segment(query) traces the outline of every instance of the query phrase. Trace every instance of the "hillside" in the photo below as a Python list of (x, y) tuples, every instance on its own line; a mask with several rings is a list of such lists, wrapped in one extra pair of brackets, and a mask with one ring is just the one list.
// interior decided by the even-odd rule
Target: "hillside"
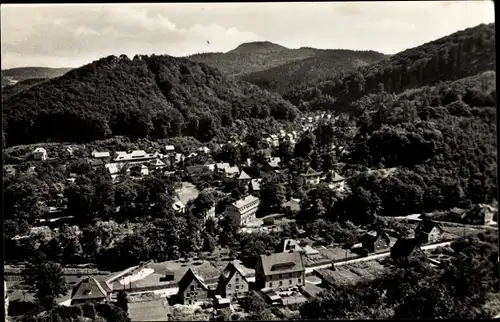
[(359, 67), (365, 66), (383, 59), (385, 55), (372, 51), (331, 50), (316, 50), (316, 55), (311, 57), (292, 62), (262, 71), (256, 72), (243, 76), (242, 79), (257, 85), (264, 89), (274, 91), (283, 94), (295, 87), (306, 84), (313, 84), (320, 80), (333, 78), (339, 73), (344, 73), (349, 72)]
[(433, 86), (426, 86), (405, 91), (398, 95), (383, 92), (366, 96), (356, 103), (364, 111), (358, 121), (359, 131), (351, 147), (351, 152), (344, 162), (374, 168), (398, 168), (391, 176), (381, 181), (370, 175), (362, 175), (352, 179), (350, 186), (355, 193), (363, 194), (366, 198), (362, 203), (357, 199), (346, 203), (347, 207), (356, 207), (357, 212), (367, 214), (374, 211), (381, 215), (398, 216), (460, 207), (466, 209), (473, 203), (489, 203), (497, 198), (497, 168), (496, 77), (495, 72), (491, 71), (454, 81), (443, 82)]
[(2, 94), (5, 100), (6, 97), (14, 95), (35, 85), (48, 80), (49, 79), (43, 78), (31, 78), (24, 80), (20, 81), (13, 84), (9, 84), (3, 87), (2, 88)]
[(300, 104), (299, 108), (309, 110), (323, 109), (350, 110), (350, 104), (363, 96), (380, 90), (381, 83), (387, 92), (399, 93), (407, 89), (427, 85), (432, 85), (441, 81), (455, 80), (482, 72), (495, 69), (495, 33), (494, 24), (482, 25), (464, 30), (414, 48), (406, 50), (379, 62), (354, 71), (343, 77), (338, 77), (334, 80), (320, 81), (313, 85), (307, 85), (289, 91), (284, 97), (295, 104)]
[(73, 70), (61, 77), (44, 82), (12, 96), (3, 99), (4, 127), (7, 146), (45, 141), (85, 141), (102, 139), (115, 135), (125, 135), (133, 137), (153, 137), (160, 138), (189, 135), (206, 142), (217, 136), (227, 136), (226, 130), (237, 120), (257, 120), (271, 125), (276, 120), (286, 122), (294, 120), (297, 114), (296, 108), (276, 94), (272, 94), (246, 82), (229, 80), (216, 69), (187, 59), (168, 56), (135, 56), (133, 60), (123, 55), (119, 57), (110, 56)]
[(255, 72), (261, 71), (279, 66), (287, 63), (312, 57), (316, 54), (316, 50), (311, 48), (291, 49), (267, 42), (256, 42), (243, 44), (233, 50), (226, 53), (207, 53), (197, 54), (186, 57), (191, 60), (209, 65), (218, 69), (227, 75), (234, 76), (240, 76)]
[(1, 71), (2, 76), (2, 80), (5, 78), (9, 79), (9, 78), (17, 82), (29, 79), (52, 78), (58, 77), (63, 75), (72, 69), (70, 68), (59, 68), (37, 67), (23, 67), (19, 68), (6, 69)]

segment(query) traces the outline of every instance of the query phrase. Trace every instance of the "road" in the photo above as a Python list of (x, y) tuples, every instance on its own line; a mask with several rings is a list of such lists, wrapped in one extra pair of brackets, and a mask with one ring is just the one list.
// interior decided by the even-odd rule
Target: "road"
[[(480, 229), (487, 229), (498, 230), (498, 226), (494, 225), (482, 225), (464, 224), (452, 222), (444, 221), (439, 221), (433, 220), (433, 222), (444, 224), (451, 224), (459, 226), (457, 227), (462, 227)], [(422, 214), (411, 214), (413, 215), (403, 216), (389, 217), (391, 218), (399, 220), (422, 221), (421, 220), (423, 219), (419, 218)]]
[[(334, 263), (335, 267), (354, 263), (374, 260), (390, 256), (390, 251), (382, 253), (375, 254), (365, 257), (358, 258), (340, 262)], [(420, 246), (422, 250), (431, 250), (436, 248), (450, 245), (453, 241), (443, 242), (424, 246)], [(306, 274), (309, 274), (313, 272), (313, 270), (318, 269), (328, 268), (332, 266), (331, 262), (330, 264), (325, 264), (316, 266), (306, 267)]]

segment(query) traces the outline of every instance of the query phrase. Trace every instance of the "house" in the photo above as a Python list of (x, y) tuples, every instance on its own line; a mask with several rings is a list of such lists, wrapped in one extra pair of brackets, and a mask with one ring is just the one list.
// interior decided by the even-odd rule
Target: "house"
[(414, 238), (399, 238), (391, 249), (391, 257), (395, 259), (403, 259), (419, 255), (420, 254), (424, 254), (420, 247), (420, 244), (418, 240)]
[(107, 159), (111, 157), (110, 153), (108, 152), (103, 152), (93, 151), (91, 154), (94, 159)]
[(386, 233), (384, 232), (370, 231), (365, 234), (362, 238), (361, 242), (363, 248), (367, 249), (371, 253), (375, 253), (387, 250), (390, 246), (390, 240)]
[(253, 193), (258, 192), (262, 189), (261, 188), (262, 178), (257, 178), (259, 179), (252, 179), (249, 185), (249, 192)]
[(443, 233), (443, 231), (439, 224), (434, 222), (430, 220), (422, 220), (416, 228), (415, 231), (415, 236), (418, 241), (422, 243), (433, 243), (438, 241)]
[(314, 185), (320, 184), (321, 172), (314, 171), (312, 168), (308, 168), (308, 170), (304, 173), (300, 174), (300, 175), (304, 180), (307, 184)]
[(279, 145), (279, 139), (278, 135), (273, 134), (272, 136), (271, 134), (269, 138), (271, 139), (271, 145), (274, 147), (278, 147)]
[(175, 211), (180, 213), (184, 213), (185, 209), (185, 205), (179, 200), (177, 199), (172, 205), (172, 207)]
[(343, 191), (345, 190), (345, 181), (346, 179), (342, 176), (340, 176), (337, 172), (332, 170), (330, 173), (331, 173), (331, 178), (329, 186), (332, 190)]
[(210, 154), (211, 152), (211, 151), (208, 147), (204, 146), (205, 147), (201, 147), (197, 150), (200, 152), (206, 154)]
[(278, 245), (278, 252), (292, 252), (297, 251), (299, 252), (303, 250), (302, 248), (296, 240), (290, 239), (286, 239)]
[(469, 223), (483, 225), (489, 225), (493, 224), (498, 221), (498, 209), (485, 204), (475, 204), (460, 217), (464, 222)]
[(215, 167), (217, 171), (224, 174), (228, 177), (233, 177), (237, 176), (240, 172), (238, 167), (236, 166), (230, 166), (229, 163), (216, 163)]
[(167, 155), (173, 155), (175, 152), (175, 147), (172, 145), (166, 145), (165, 147), (165, 151)]
[(233, 220), (233, 222), (239, 226), (245, 226), (249, 221), (255, 220), (256, 216), (255, 216), (258, 209), (260, 203), (260, 199), (251, 195), (236, 201), (227, 207), (225, 212), (227, 216)]
[(140, 173), (142, 176), (146, 176), (149, 175), (149, 170), (147, 166), (143, 165), (142, 166), (141, 164)]
[(70, 157), (73, 156), (74, 151), (72, 147), (71, 146), (67, 146), (64, 150), (63, 152), (64, 154), (65, 155)]
[(241, 269), (240, 264), (235, 261), (228, 263), (224, 270), (220, 276), (217, 286), (217, 294), (224, 298), (235, 299), (246, 297), (249, 291), (249, 281), (243, 269)]
[(166, 164), (162, 161), (160, 159), (156, 159), (152, 164), (153, 167), (157, 169), (160, 169), (166, 166)]
[(185, 156), (184, 155), (180, 153), (176, 153), (175, 156), (175, 163), (179, 164), (180, 163), (184, 161), (185, 160)]
[(47, 158), (47, 152), (45, 148), (41, 147), (38, 147), (34, 150), (33, 155), (33, 156), (35, 160), (40, 160), (45, 161)]
[(251, 181), (252, 179), (247, 173), (242, 170), (237, 178), (237, 180), (243, 182), (243, 183), (247, 183)]
[(209, 290), (203, 278), (195, 273), (192, 268), (189, 268), (181, 279), (178, 283), (179, 290), (178, 293), (178, 298), (181, 304), (186, 305), (190, 305), (194, 304), (198, 302), (203, 302), (209, 300)]
[(5, 165), (4, 168), (4, 172), (5, 176), (15, 176), (16, 172), (16, 170), (14, 166), (10, 165)]
[(120, 151), (116, 153), (116, 157), (114, 158), (114, 162), (133, 164), (140, 164), (142, 163), (151, 161), (157, 158), (157, 154), (149, 154), (142, 150), (136, 150), (129, 153), (121, 151)]
[(257, 289), (267, 288), (275, 290), (286, 289), (296, 286), (305, 286), (305, 270), (302, 253), (298, 252), (284, 252), (282, 253), (276, 253), (269, 255), (261, 255), (257, 263), (255, 272), (256, 276), (256, 280), (255, 285)]
[(266, 171), (278, 170), (280, 167), (281, 159), (278, 157), (272, 157), (268, 159), (264, 167)]
[(71, 298), (71, 305), (74, 305), (86, 303), (103, 303), (111, 301), (111, 295), (112, 291), (108, 284), (103, 281), (99, 281), (92, 277), (84, 277), (78, 284), (74, 286), (72, 291)]

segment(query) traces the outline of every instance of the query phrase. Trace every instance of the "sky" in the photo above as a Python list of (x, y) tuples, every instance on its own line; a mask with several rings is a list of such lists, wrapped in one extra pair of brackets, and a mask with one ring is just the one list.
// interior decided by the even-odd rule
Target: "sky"
[(108, 55), (163, 54), (182, 56), (204, 52), (226, 52), (245, 42), (260, 41), (270, 41), (289, 48), (310, 47), (328, 49), (374, 50), (387, 54), (392, 54), (439, 38), (463, 29), (481, 24), (494, 22), (494, 1), (464, 1), (350, 2), (307, 2), (281, 3), (277, 2), (245, 3), (95, 4), (33, 4), (1, 5), (1, 69), (31, 66), (58, 67), (78, 67)]

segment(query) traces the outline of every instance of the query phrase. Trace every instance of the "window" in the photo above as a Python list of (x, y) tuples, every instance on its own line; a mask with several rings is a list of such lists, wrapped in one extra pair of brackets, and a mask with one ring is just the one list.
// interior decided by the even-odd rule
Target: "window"
[(280, 279), (283, 278), (283, 274), (279, 274), (279, 277)]
[(279, 283), (279, 286), (282, 286), (283, 284), (283, 282), (281, 280)]
[(239, 278), (237, 276), (235, 279), (236, 282), (239, 282)]
[(298, 281), (298, 283), (301, 283), (301, 278), (299, 278)]
[(239, 290), (239, 285), (236, 285), (236, 290)]
[(198, 292), (194, 292), (196, 293), (193, 295), (197, 296), (198, 294)]
[(195, 290), (194, 289), (194, 285), (191, 286), (191, 291)]
[(289, 280), (289, 284), (291, 285), (292, 284), (292, 280)]
[(226, 285), (230, 288), (231, 286), (231, 284)]
[(272, 282), (270, 282), (269, 285), (269, 287), (272, 287)]

